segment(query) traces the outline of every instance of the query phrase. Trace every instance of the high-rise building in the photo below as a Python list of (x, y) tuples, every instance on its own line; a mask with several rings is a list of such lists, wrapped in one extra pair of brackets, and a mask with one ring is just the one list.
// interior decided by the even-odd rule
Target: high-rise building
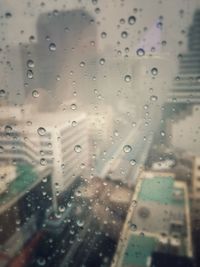
[(189, 201), (187, 187), (185, 183), (175, 181), (173, 174), (169, 173), (149, 172), (143, 172), (137, 184), (122, 233), (113, 262), (113, 266), (139, 266), (144, 267), (151, 266), (165, 266), (163, 262), (158, 263), (156, 258), (165, 258), (166, 262), (171, 263), (171, 266), (178, 266), (178, 261), (181, 266), (193, 266), (191, 258), (193, 253), (191, 241), (191, 230), (189, 210)]
[(4, 162), (16, 164), (18, 162), (23, 162), (33, 165), (39, 173), (47, 168), (52, 170), (53, 182), (52, 186), (57, 188), (57, 191), (63, 192), (72, 182), (75, 177), (82, 174), (84, 170), (84, 166), (87, 166), (89, 158), (88, 137), (88, 132), (87, 119), (85, 114), (74, 111), (70, 113), (61, 112), (53, 113), (37, 113), (25, 121), (2, 126), (0, 142), (2, 153), (0, 153), (0, 162)]
[(90, 97), (90, 89), (94, 83), (93, 79), (96, 75), (96, 26), (93, 17), (83, 10), (75, 9), (76, 10), (58, 11), (50, 13), (44, 13), (39, 16), (37, 23), (37, 30), (38, 34), (35, 39), (35, 42), (30, 44), (24, 44), (22, 47), (22, 69), (24, 76), (24, 81), (26, 85), (26, 94), (30, 94), (34, 89), (41, 88), (45, 89), (53, 97), (51, 106), (44, 105), (44, 109), (47, 110), (55, 109), (65, 100), (73, 97), (73, 93), (76, 92), (77, 98), (79, 100), (89, 101)]
[(188, 39), (188, 52), (179, 55), (179, 72), (175, 79), (172, 89), (169, 95), (169, 101), (177, 103), (184, 103), (188, 104), (193, 103), (200, 103), (200, 45), (200, 10), (197, 10), (194, 15), (192, 24), (189, 30)]

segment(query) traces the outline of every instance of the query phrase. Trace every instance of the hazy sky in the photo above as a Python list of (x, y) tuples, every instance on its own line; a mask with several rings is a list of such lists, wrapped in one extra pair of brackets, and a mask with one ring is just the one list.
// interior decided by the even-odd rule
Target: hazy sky
[[(141, 43), (143, 38), (148, 39), (149, 46), (163, 40), (167, 42), (164, 51), (174, 54), (185, 49), (186, 35), (180, 31), (186, 31), (191, 22), (194, 10), (197, 5), (198, 0), (126, 0), (122, 1), (118, 0), (92, 0), (74, 1), (59, 0), (55, 1), (51, 0), (46, 1), (40, 0), (32, 0), (28, 1), (24, 0), (16, 1), (1, 0), (0, 5), (1, 15), (3, 16), (2, 21), (1, 33), (5, 38), (5, 43), (9, 44), (28, 41), (30, 35), (36, 35), (36, 29), (35, 25), (39, 14), (48, 11), (77, 8), (82, 8), (94, 15), (98, 33), (98, 46), (102, 49), (107, 46), (114, 48), (121, 48), (128, 47), (133, 54), (135, 50)], [(130, 15), (135, 15), (136, 21), (135, 25), (129, 25), (127, 21)], [(163, 26), (162, 30), (155, 25), (159, 20), (159, 16), (163, 16)], [(121, 38), (121, 31), (127, 31), (129, 35), (126, 39)], [(12, 17), (8, 20), (4, 16), (6, 12), (12, 13)], [(104, 39), (101, 38), (101, 31), (107, 32), (107, 37)], [(125, 19), (125, 24), (120, 24), (120, 18)], [(183, 41), (183, 45), (178, 45), (178, 41)], [(180, 10), (185, 11), (181, 17)], [(144, 27), (148, 28), (144, 33)], [(137, 13), (133, 9), (138, 9)], [(24, 30), (24, 33), (19, 33)]]

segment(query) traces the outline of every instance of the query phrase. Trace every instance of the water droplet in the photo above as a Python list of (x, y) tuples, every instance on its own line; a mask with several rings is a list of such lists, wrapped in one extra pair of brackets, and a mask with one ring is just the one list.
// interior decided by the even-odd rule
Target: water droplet
[(120, 24), (125, 24), (125, 19), (123, 18), (120, 19)]
[(74, 148), (74, 150), (76, 153), (80, 153), (82, 149), (80, 145), (76, 145)]
[(102, 32), (101, 34), (101, 38), (104, 39), (107, 37), (107, 33), (106, 32)]
[(59, 206), (58, 209), (62, 214), (65, 210), (65, 207), (63, 206)]
[(130, 16), (128, 19), (128, 23), (131, 25), (134, 25), (136, 21), (136, 18), (134, 16)]
[(6, 93), (4, 89), (1, 89), (0, 92), (0, 97), (4, 97)]
[(152, 68), (151, 71), (152, 75), (155, 76), (158, 74), (158, 69), (156, 68)]
[(131, 165), (134, 166), (136, 165), (136, 161), (133, 159), (131, 159), (130, 162)]
[(137, 48), (136, 54), (141, 57), (142, 56), (146, 55), (145, 54), (145, 53), (144, 49), (140, 48), (138, 50)]
[(132, 205), (133, 207), (137, 206), (137, 201), (135, 200), (132, 201)]
[(132, 147), (130, 145), (126, 145), (123, 147), (123, 151), (126, 153), (130, 153), (132, 151)]
[(35, 65), (33, 60), (29, 59), (28, 61), (27, 59), (27, 67), (30, 68), (34, 68)]
[(31, 70), (27, 70), (27, 76), (29, 79), (33, 79), (33, 71)]
[(83, 61), (81, 62), (80, 63), (80, 67), (84, 67), (85, 66), (85, 62)]
[(41, 136), (45, 135), (46, 131), (45, 128), (41, 127), (39, 127), (37, 131), (40, 136)]
[(45, 158), (41, 158), (40, 160), (40, 164), (43, 166), (46, 166), (47, 164), (47, 162)]
[(100, 65), (104, 65), (105, 63), (105, 59), (103, 58), (102, 57), (99, 61)]
[(130, 227), (132, 231), (136, 231), (137, 229), (137, 228), (136, 224), (131, 223), (130, 226)]
[(3, 153), (4, 151), (4, 150), (3, 146), (0, 146), (0, 153)]
[(72, 110), (76, 110), (77, 108), (76, 104), (71, 104), (71, 108)]
[(126, 82), (130, 82), (131, 80), (131, 75), (125, 75), (124, 80)]
[(125, 39), (128, 37), (128, 33), (125, 31), (124, 30), (121, 34), (121, 36), (124, 40)]
[(6, 18), (8, 19), (12, 17), (12, 14), (10, 12), (6, 12), (5, 15)]
[(41, 258), (37, 259), (37, 261), (38, 265), (43, 266), (46, 264), (46, 260), (44, 258)]
[(79, 227), (83, 227), (84, 225), (84, 221), (80, 220), (76, 220), (78, 221), (76, 222)]
[(33, 90), (32, 95), (34, 98), (38, 98), (39, 96), (39, 92), (37, 90)]
[(160, 134), (161, 136), (165, 136), (165, 132), (163, 131), (161, 131)]
[(76, 121), (72, 121), (72, 127), (74, 127), (78, 124), (77, 123)]
[(5, 132), (7, 133), (11, 133), (12, 131), (12, 127), (10, 125), (6, 125), (5, 128)]
[(157, 101), (158, 97), (156, 95), (152, 95), (151, 97), (150, 95), (150, 100), (154, 102)]
[(49, 46), (49, 50), (53, 52), (56, 51), (56, 44), (54, 43), (50, 43)]

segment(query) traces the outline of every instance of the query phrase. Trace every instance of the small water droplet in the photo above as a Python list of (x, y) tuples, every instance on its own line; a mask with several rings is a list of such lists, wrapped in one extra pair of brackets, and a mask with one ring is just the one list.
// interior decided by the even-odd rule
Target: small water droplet
[(40, 136), (41, 136), (45, 135), (46, 131), (45, 128), (41, 127), (39, 127), (37, 131)]
[(74, 148), (74, 150), (76, 153), (80, 153), (82, 149), (80, 145), (76, 145)]
[(34, 68), (35, 65), (33, 60), (29, 59), (28, 61), (27, 59), (27, 67), (30, 68)]
[(72, 127), (74, 127), (78, 124), (77, 123), (76, 121), (72, 121)]
[(120, 24), (125, 24), (125, 19), (123, 18), (120, 19)]
[(130, 226), (130, 227), (132, 231), (136, 231), (137, 229), (137, 228), (136, 224), (131, 223)]
[(161, 136), (165, 136), (165, 132), (163, 131), (161, 131), (160, 134)]
[(80, 67), (84, 67), (85, 66), (85, 62), (83, 61), (81, 62), (80, 63)]
[(131, 158), (130, 163), (133, 167), (134, 166), (136, 165), (136, 160), (132, 159)]
[(0, 153), (3, 153), (4, 151), (4, 150), (3, 146), (0, 146)]
[(37, 262), (39, 266), (44, 266), (46, 264), (46, 260), (43, 258), (39, 258), (38, 257)]
[(4, 89), (1, 89), (0, 92), (0, 97), (4, 97), (6, 93)]
[(84, 225), (84, 221), (80, 220), (76, 220), (78, 221), (76, 222), (79, 227), (83, 227)]
[(33, 79), (33, 71), (31, 70), (27, 70), (27, 76), (29, 79)]
[(47, 164), (47, 162), (45, 158), (41, 158), (40, 160), (40, 164), (43, 166), (46, 166)]
[(154, 67), (154, 68), (151, 69), (151, 72), (153, 76), (156, 76), (158, 73), (158, 69)]
[(39, 92), (37, 90), (33, 90), (32, 95), (34, 98), (38, 98), (39, 96)]
[(99, 61), (100, 65), (104, 65), (105, 63), (105, 59), (103, 58), (102, 57)]
[(5, 128), (5, 132), (7, 133), (11, 133), (12, 131), (12, 127), (10, 125), (6, 125)]
[(130, 82), (131, 80), (131, 75), (125, 75), (124, 80), (126, 82)]
[(132, 151), (132, 147), (130, 145), (126, 145), (123, 147), (123, 151), (126, 153), (130, 153)]
[(61, 206), (58, 207), (58, 209), (62, 214), (65, 210), (65, 207), (61, 205)]
[(125, 31), (124, 30), (121, 34), (121, 36), (124, 40), (125, 39), (128, 37), (128, 33)]
[(77, 108), (76, 104), (71, 104), (71, 108), (72, 110), (76, 110)]
[(158, 100), (158, 97), (156, 95), (152, 95), (151, 97), (150, 95), (150, 100), (154, 102)]
[(136, 21), (136, 18), (134, 16), (130, 16), (128, 19), (129, 26), (130, 25), (134, 25)]
[(53, 52), (56, 51), (56, 44), (54, 43), (50, 43), (49, 46), (49, 50)]
[(107, 33), (106, 32), (102, 32), (101, 34), (101, 38), (104, 39), (107, 37)]

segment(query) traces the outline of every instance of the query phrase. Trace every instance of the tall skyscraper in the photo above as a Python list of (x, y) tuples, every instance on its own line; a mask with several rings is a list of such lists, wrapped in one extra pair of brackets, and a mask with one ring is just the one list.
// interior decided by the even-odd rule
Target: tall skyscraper
[(189, 30), (188, 39), (188, 52), (183, 54), (179, 55), (179, 72), (175, 79), (172, 90), (169, 95), (169, 101), (174, 101), (180, 103), (184, 103), (188, 104), (193, 103), (200, 103), (200, 10), (197, 10), (194, 15), (192, 24)]

